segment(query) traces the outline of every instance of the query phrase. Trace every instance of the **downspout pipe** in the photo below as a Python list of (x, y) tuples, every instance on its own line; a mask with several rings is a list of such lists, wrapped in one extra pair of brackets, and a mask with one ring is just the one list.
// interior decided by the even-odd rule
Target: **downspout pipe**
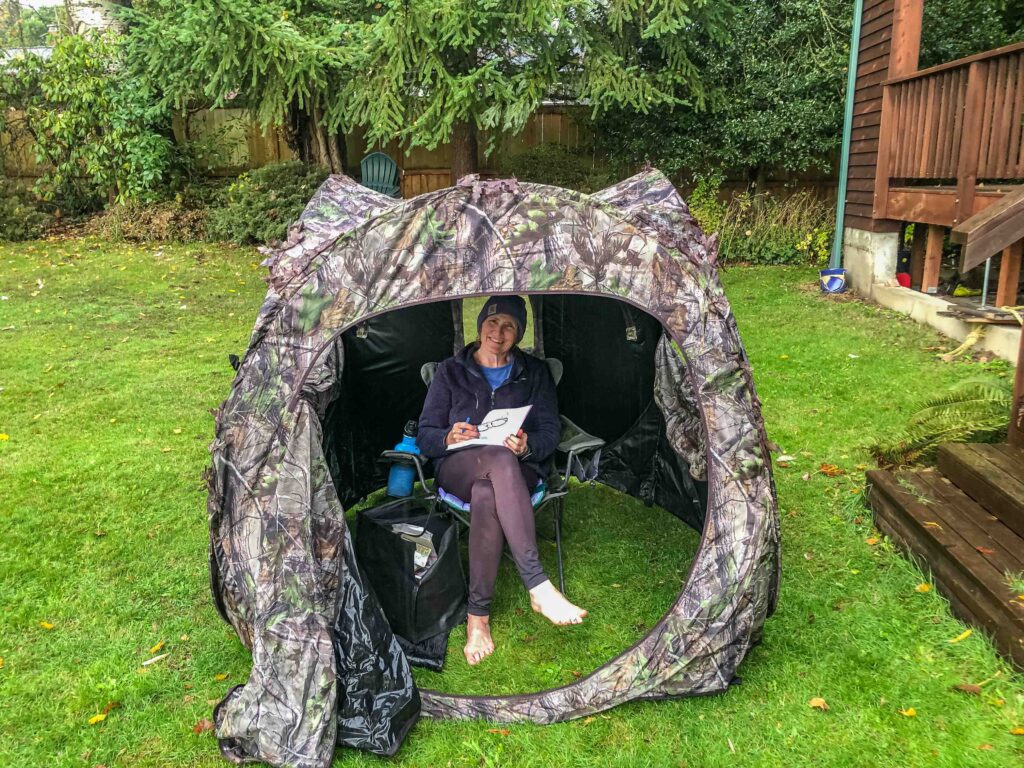
[(836, 221), (829, 264), (830, 269), (841, 269), (845, 211), (849, 166), (849, 160), (858, 60), (861, 26), (863, 10), (863, 0), (855, 0), (849, 57), (844, 121), (842, 143), (840, 172), (837, 195)]

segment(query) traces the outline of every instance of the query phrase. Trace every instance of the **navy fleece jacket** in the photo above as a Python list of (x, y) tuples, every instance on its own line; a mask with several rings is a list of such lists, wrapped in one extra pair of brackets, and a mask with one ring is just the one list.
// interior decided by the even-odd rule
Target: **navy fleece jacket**
[(560, 440), (560, 425), (555, 386), (546, 363), (514, 347), (511, 353), (512, 367), (508, 379), (493, 391), (472, 355), (478, 345), (474, 343), (467, 346), (458, 354), (440, 363), (431, 382), (420, 418), (417, 443), (423, 455), (435, 460), (435, 473), (448, 453), (445, 438), (454, 423), (462, 421), (479, 424), (491, 409), (533, 406), (523, 426), (528, 438), (528, 454), (520, 459), (541, 477), (546, 477), (550, 469), (550, 460)]

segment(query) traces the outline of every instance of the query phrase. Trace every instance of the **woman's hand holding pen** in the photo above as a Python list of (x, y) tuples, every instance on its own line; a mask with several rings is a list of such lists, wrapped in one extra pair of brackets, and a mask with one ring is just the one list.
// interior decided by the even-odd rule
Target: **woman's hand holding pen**
[(467, 422), (457, 422), (452, 427), (445, 439), (446, 445), (451, 445), (479, 437), (479, 430), (476, 426)]

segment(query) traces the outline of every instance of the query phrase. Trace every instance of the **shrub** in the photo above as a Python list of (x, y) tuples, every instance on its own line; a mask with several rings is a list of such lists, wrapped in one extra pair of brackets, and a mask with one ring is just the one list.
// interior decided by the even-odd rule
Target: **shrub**
[(207, 235), (209, 239), (228, 241), (240, 244), (260, 244), (283, 238), (289, 224), (297, 218), (316, 189), (328, 175), (328, 170), (315, 166), (308, 166), (296, 160), (268, 165), (241, 175), (229, 186), (222, 204), (210, 208), (207, 223)]
[(513, 176), (519, 180), (556, 186), (588, 193), (596, 192), (615, 182), (611, 171), (602, 163), (596, 163), (588, 149), (571, 149), (559, 144), (545, 143), (517, 154), (505, 156), (498, 161), (497, 170), (501, 176)]
[(39, 237), (50, 221), (50, 216), (41, 209), (34, 195), (22, 185), (12, 180), (0, 177), (0, 241), (21, 241)]
[(831, 206), (808, 191), (802, 191), (785, 198), (764, 194), (756, 195), (746, 192), (736, 195), (728, 202), (723, 202), (719, 195), (721, 177), (713, 177), (699, 180), (689, 199), (690, 210), (707, 233), (719, 232), (719, 258), (722, 263), (781, 264), (800, 264), (824, 266), (828, 259), (834, 227), (834, 212)]
[(217, 205), (223, 194), (223, 184), (208, 183), (199, 185), (189, 185), (169, 199), (149, 204), (134, 202), (111, 205), (102, 213), (92, 218), (85, 226), (86, 232), (103, 238), (138, 242), (159, 241), (194, 242), (208, 240), (207, 223), (210, 209)]
[(166, 135), (171, 116), (151, 88), (125, 70), (123, 59), (123, 39), (112, 33), (92, 33), (62, 36), (46, 60), (34, 55), (20, 56), (5, 64), (5, 76), (0, 79), (0, 113), (19, 114), (23, 133), (32, 139), (35, 154), (45, 173), (37, 189), (67, 212), (83, 212), (98, 209), (107, 198), (121, 202), (154, 200), (164, 183), (171, 159), (171, 142)]
[(1012, 396), (1012, 383), (1009, 379), (986, 375), (958, 382), (945, 393), (929, 399), (910, 418), (906, 427), (897, 434), (873, 444), (868, 448), (882, 467), (902, 466), (931, 457), (940, 443), (970, 440), (976, 442), (994, 442), (1004, 438), (1008, 427)]

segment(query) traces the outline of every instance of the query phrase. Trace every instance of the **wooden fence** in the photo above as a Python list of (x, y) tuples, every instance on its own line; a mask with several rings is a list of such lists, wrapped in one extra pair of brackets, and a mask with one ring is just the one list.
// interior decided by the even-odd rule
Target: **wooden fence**
[[(193, 141), (202, 147), (208, 160), (207, 171), (211, 176), (230, 176), (274, 162), (291, 159), (295, 156), (284, 139), (283, 130), (275, 127), (264, 129), (242, 109), (196, 110), (174, 116), (172, 124), (176, 139)], [(497, 159), (504, 155), (514, 155), (544, 143), (554, 143), (573, 148), (590, 141), (591, 135), (587, 124), (572, 117), (578, 108), (548, 105), (532, 115), (521, 133), (495, 136), (495, 151), (488, 157), (480, 156), (484, 173), (493, 169)], [(405, 149), (395, 140), (381, 149), (396, 160), (403, 173), (403, 195), (416, 194), (450, 185), (451, 146), (444, 143), (433, 149), (417, 147)], [(8, 136), (0, 136), (0, 162), (4, 176), (33, 178), (42, 175), (43, 169), (35, 163), (31, 144), (23, 140), (15, 142)], [(349, 166), (356, 170), (361, 157), (376, 148), (368, 146), (360, 130), (346, 135)], [(485, 131), (478, 139), (482, 150), (491, 139)]]

